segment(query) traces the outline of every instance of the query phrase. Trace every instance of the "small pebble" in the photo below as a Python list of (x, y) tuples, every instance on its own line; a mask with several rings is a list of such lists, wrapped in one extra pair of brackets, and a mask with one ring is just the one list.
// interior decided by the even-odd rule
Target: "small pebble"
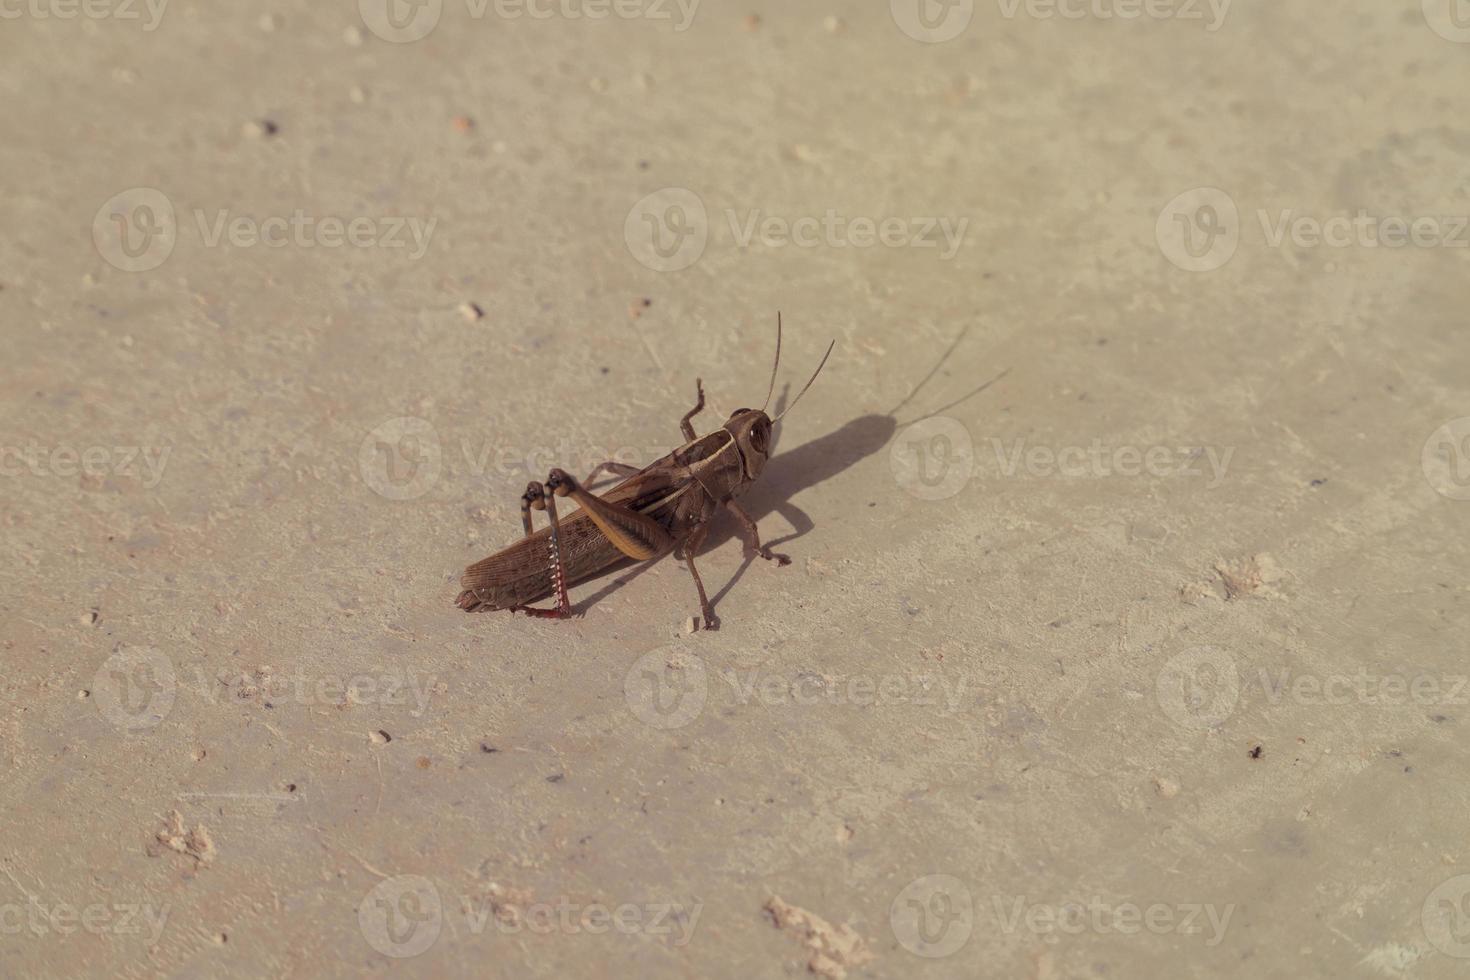
[(483, 309), (473, 302), (466, 301), (459, 306), (459, 311), (466, 321), (471, 322), (476, 322), (484, 317), (484, 313)]
[(699, 618), (695, 616), (691, 616), (686, 619), (684, 630), (686, 634), (692, 634), (698, 631), (699, 627)]
[(392, 738), (390, 734), (383, 730), (379, 730), (370, 734), (371, 741), (376, 744), (386, 744), (391, 742)]
[(474, 122), (470, 117), (461, 115), (453, 118), (451, 122), (454, 129), (461, 134), (469, 133), (474, 127)]
[(1158, 777), (1155, 781), (1157, 791), (1159, 796), (1168, 799), (1176, 797), (1180, 790), (1179, 784), (1175, 781), (1166, 777)]
[(743, 26), (746, 31), (753, 32), (759, 29), (761, 22), (761, 18), (755, 14), (747, 14), (743, 20)]
[(279, 131), (279, 127), (274, 121), (267, 119), (249, 121), (243, 127), (243, 134), (250, 138), (262, 139), (276, 135)]

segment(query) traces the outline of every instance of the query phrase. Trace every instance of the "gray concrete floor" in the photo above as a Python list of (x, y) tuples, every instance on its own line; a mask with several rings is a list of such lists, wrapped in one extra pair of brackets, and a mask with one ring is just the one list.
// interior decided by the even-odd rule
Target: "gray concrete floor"
[[(1470, 971), (1470, 841), (1465, 830), (1470, 389), (1464, 368), (1470, 201), (1470, 10), (1458, 0), (1332, 4), (1103, 0), (814, 4), (434, 2), (117, 3), (0, 5), (0, 326), (0, 488), (0, 976), (873, 977), (1451, 977)], [(784, 314), (783, 405), (836, 338), (829, 368), (780, 428), (778, 452), (745, 502), (791, 566), (749, 560), (726, 522), (698, 562), (723, 620), (718, 632), (685, 632), (697, 604), (687, 572), (672, 558), (575, 587), (578, 618), (564, 624), (454, 609), (460, 569), (517, 538), (524, 483), (610, 454), (644, 464), (672, 446), (701, 376), (711, 401), (700, 430), (765, 397), (777, 310)]]

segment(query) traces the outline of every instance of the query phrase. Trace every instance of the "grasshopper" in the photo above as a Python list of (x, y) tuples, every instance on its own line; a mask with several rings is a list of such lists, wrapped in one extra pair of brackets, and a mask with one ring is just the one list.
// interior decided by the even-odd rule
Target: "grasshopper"
[[(524, 538), (465, 569), (457, 604), (464, 611), (497, 610), (523, 611), (529, 616), (564, 619), (573, 614), (566, 589), (625, 560), (650, 561), (672, 552), (687, 565), (697, 590), (704, 630), (719, 627), (694, 560), (709, 533), (714, 518), (722, 506), (738, 521), (748, 544), (762, 558), (786, 566), (791, 560), (761, 544), (756, 523), (737, 501), (761, 474), (771, 448), (773, 426), (804, 395), (822, 369), (836, 344), (832, 343), (810, 379), (790, 404), (773, 420), (766, 413), (779, 369), (781, 326), (779, 313), (776, 350), (766, 402), (760, 410), (740, 408), (717, 430), (698, 437), (691, 422), (706, 404), (701, 379), (696, 379), (697, 403), (680, 421), (684, 444), (642, 469), (616, 461), (601, 462), (580, 484), (563, 469), (552, 469), (545, 483), (531, 481), (521, 499)], [(625, 479), (599, 497), (584, 489), (605, 472)], [(569, 498), (580, 508), (563, 518), (558, 516), (557, 497)], [(533, 531), (532, 510), (546, 513), (550, 526)], [(535, 608), (529, 604), (554, 596), (555, 608)]]

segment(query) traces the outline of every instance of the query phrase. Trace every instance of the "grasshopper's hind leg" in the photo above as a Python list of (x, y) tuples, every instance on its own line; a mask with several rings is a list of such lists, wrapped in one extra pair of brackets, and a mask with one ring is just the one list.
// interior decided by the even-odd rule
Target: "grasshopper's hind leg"
[(544, 510), (548, 515), (550, 524), (549, 553), (551, 578), (558, 605), (553, 609), (542, 609), (525, 606), (513, 607), (512, 611), (518, 609), (529, 616), (561, 619), (570, 617), (571, 609), (566, 587), (566, 578), (562, 554), (559, 523), (553, 493), (548, 493), (541, 483), (532, 480), (523, 496), (521, 505), (524, 527), (528, 537), (533, 533), (532, 528), (531, 510)]

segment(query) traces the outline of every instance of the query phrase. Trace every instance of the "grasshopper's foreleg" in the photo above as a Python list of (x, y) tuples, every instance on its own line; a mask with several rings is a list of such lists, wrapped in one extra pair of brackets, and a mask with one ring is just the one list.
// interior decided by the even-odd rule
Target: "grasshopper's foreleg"
[(702, 386), (702, 379), (696, 378), (697, 400), (695, 406), (681, 418), (681, 433), (687, 442), (693, 442), (698, 438), (690, 420), (705, 407), (705, 397)]
[(525, 606), (516, 607), (530, 616), (548, 618), (568, 618), (572, 614), (566, 587), (566, 578), (561, 547), (559, 523), (553, 493), (548, 493), (541, 483), (532, 480), (522, 498), (522, 517), (527, 536), (532, 534), (531, 509), (546, 511), (550, 520), (549, 561), (553, 587), (558, 603), (556, 609), (542, 609)]
[(610, 473), (620, 477), (629, 477), (639, 473), (641, 469), (630, 464), (610, 460), (602, 463), (595, 467), (581, 483), (585, 486), (591, 486), (602, 473)]
[(679, 548), (680, 556), (686, 563), (696, 586), (700, 602), (702, 618), (702, 627), (707, 630), (718, 630), (720, 621), (713, 611), (694, 560), (694, 555), (703, 544), (709, 532), (710, 524), (707, 522), (700, 525), (686, 537)]
[(767, 560), (775, 561), (781, 566), (788, 565), (791, 561), (790, 557), (784, 554), (774, 552), (761, 544), (757, 524), (735, 499), (725, 501), (725, 506), (740, 524), (747, 542), (757, 555)]
[(544, 498), (545, 494), (543, 485), (536, 481), (531, 481), (521, 499), (521, 511), (525, 535), (529, 538), (533, 533), (533, 527), (531, 515), (531, 509), (545, 510)]

